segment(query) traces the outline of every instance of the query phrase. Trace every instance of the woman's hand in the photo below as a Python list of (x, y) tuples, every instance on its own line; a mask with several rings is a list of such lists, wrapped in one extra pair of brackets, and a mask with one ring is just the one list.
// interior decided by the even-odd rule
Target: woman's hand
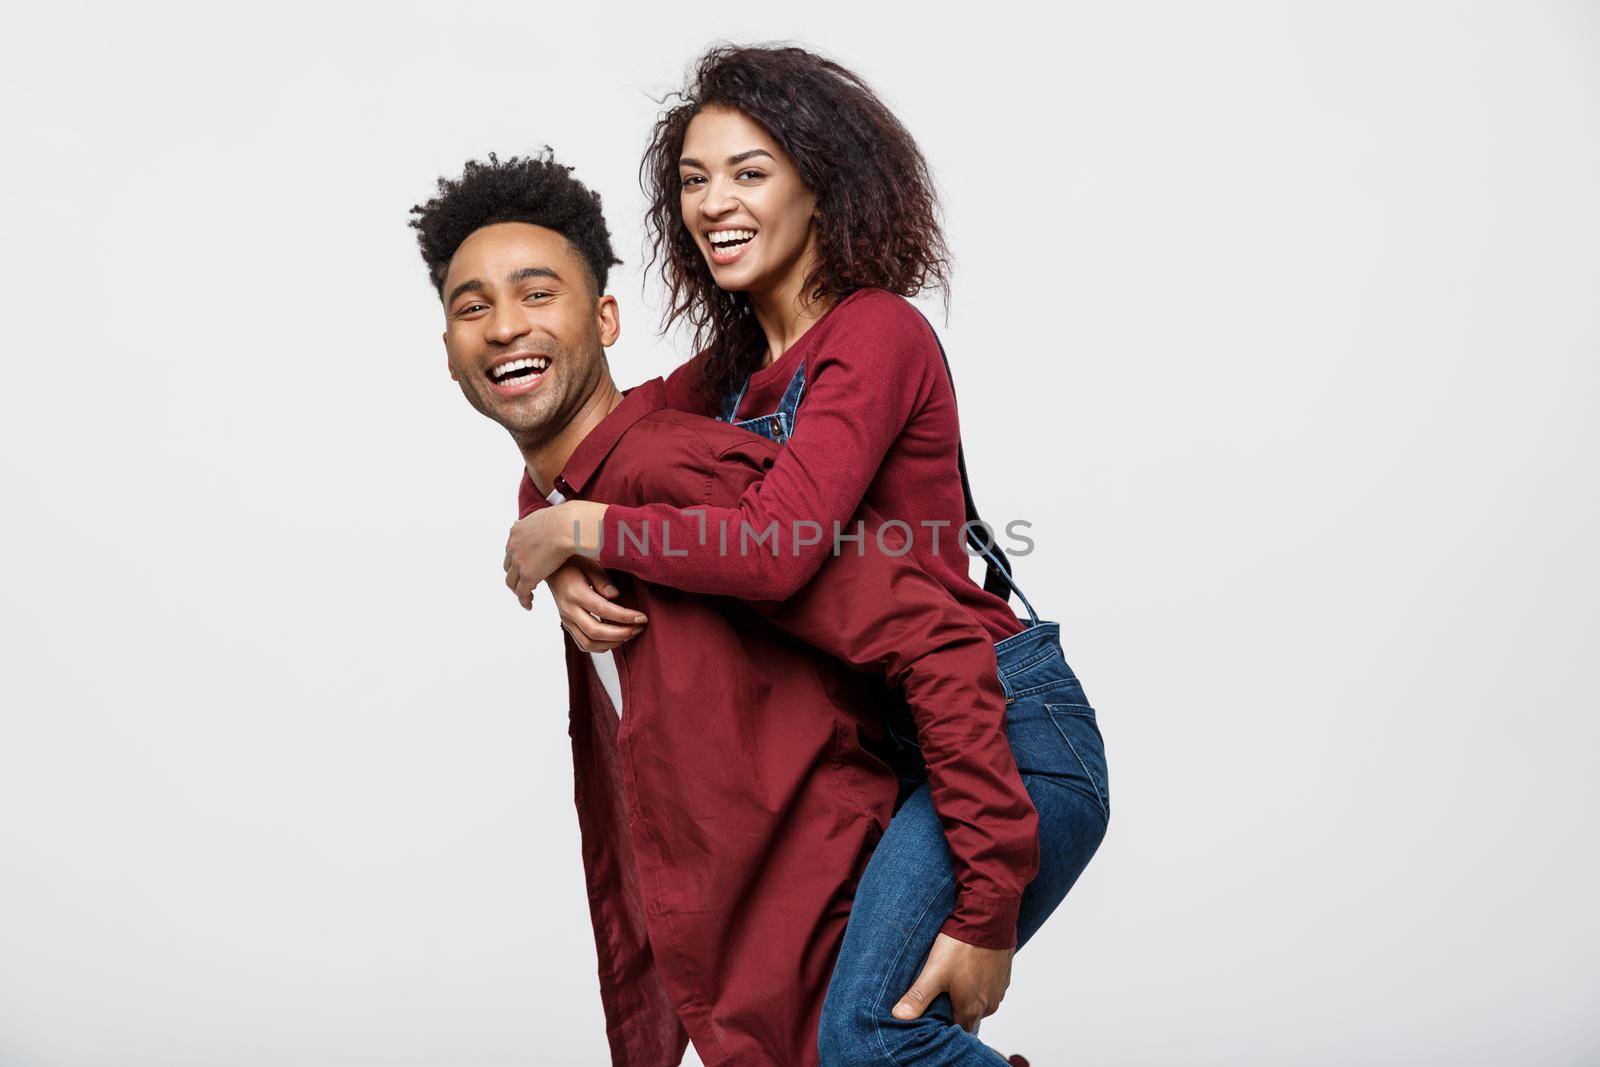
[(525, 609), (531, 610), (533, 587), (546, 579), (571, 556), (582, 554), (592, 556), (598, 554), (605, 504), (590, 501), (574, 500), (536, 511), (517, 521), (511, 528), (504, 563), (507, 584)]
[(894, 1017), (907, 1020), (918, 1018), (941, 992), (949, 993), (955, 1023), (972, 1032), (980, 1020), (996, 1011), (1009, 985), (1013, 949), (990, 949), (973, 946), (941, 933), (936, 938), (921, 973), (893, 1010)]
[(647, 618), (636, 610), (612, 603), (606, 598), (618, 596), (617, 588), (611, 585), (603, 568), (592, 560), (575, 556), (559, 568), (545, 581), (559, 609), (562, 624), (578, 647), (585, 652), (603, 652), (612, 650), (641, 633)]

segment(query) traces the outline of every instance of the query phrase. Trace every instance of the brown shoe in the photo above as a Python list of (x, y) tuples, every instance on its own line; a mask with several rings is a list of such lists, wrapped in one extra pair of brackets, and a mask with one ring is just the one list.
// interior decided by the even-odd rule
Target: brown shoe
[(1008, 1057), (1007, 1062), (1011, 1067), (1030, 1067), (1029, 1061), (1024, 1057), (1020, 1055), (1012, 1055)]

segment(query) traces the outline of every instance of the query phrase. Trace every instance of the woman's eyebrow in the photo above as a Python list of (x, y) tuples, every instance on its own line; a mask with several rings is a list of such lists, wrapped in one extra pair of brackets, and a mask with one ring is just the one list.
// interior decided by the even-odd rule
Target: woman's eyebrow
[[(757, 156), (764, 156), (775, 161), (775, 157), (765, 150), (757, 148), (728, 157), (727, 165), (735, 165)], [(684, 166), (704, 168), (704, 164), (697, 159), (690, 157), (680, 157), (679, 166)]]

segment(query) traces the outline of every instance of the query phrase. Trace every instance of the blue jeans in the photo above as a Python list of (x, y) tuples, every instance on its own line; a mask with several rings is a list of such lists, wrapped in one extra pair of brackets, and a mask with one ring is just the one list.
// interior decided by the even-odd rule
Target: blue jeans
[[(822, 1065), (981, 1065), (1006, 1067), (1006, 1059), (954, 1022), (949, 996), (941, 993), (918, 1020), (898, 1020), (890, 1012), (919, 974), (938, 931), (955, 907), (956, 888), (950, 853), (925, 780), (896, 811), (859, 884), (836, 967), (827, 992), (818, 1034)], [(1095, 713), (1063, 655), (1057, 623), (1041, 622), (996, 644), (999, 672), (1007, 700), (1006, 727), (1018, 768), (1038, 815), (1041, 867), (1022, 900), (1017, 934), (1019, 950), (1062, 901), (1099, 846), (1109, 821), (1107, 763)]]

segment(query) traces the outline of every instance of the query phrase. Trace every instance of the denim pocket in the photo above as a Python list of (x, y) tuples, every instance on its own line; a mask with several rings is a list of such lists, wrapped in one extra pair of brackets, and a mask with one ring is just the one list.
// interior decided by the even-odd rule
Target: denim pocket
[(746, 420), (735, 421), (732, 425), (745, 429), (780, 444), (785, 443), (790, 434), (789, 417), (782, 411)]
[[(1072, 686), (1081, 689), (1074, 674), (1066, 663), (1059, 649), (1053, 647), (1030, 660), (1019, 665), (1007, 664), (1004, 680), (1013, 700), (1019, 699), (1061, 686)], [(1084, 699), (1081, 693), (1068, 699)]]
[(1056, 730), (1076, 760), (1084, 781), (1099, 803), (1104, 814), (1109, 818), (1109, 796), (1108, 769), (1103, 739), (1097, 724), (1095, 709), (1086, 703), (1045, 703), (1044, 708)]

